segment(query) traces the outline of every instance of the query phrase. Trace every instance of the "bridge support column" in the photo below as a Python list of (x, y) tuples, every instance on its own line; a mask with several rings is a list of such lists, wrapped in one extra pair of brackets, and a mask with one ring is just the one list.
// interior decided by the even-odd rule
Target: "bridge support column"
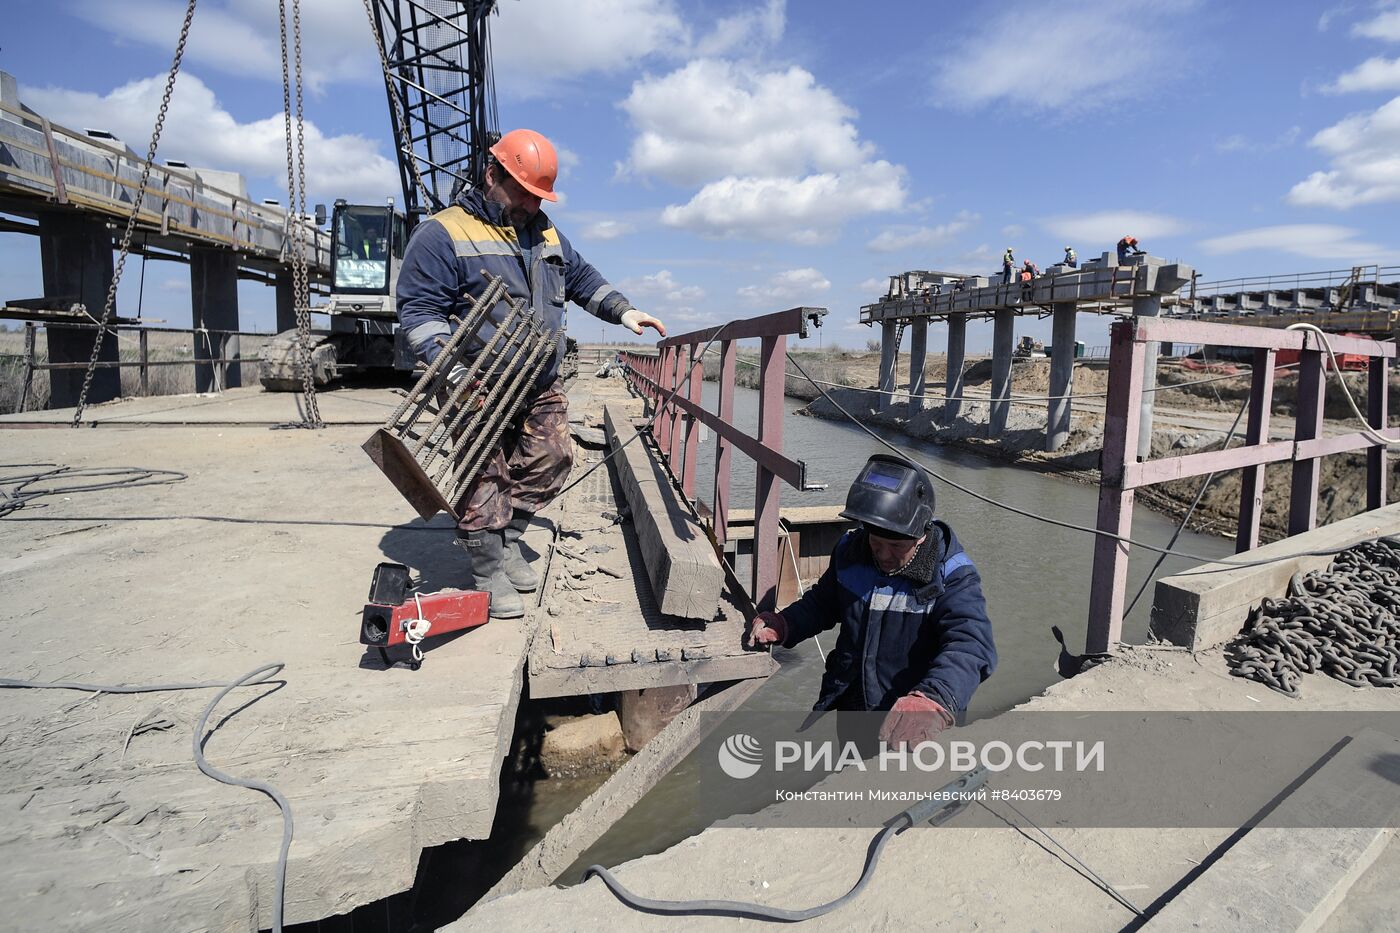
[[(239, 330), (237, 282), (237, 255), (229, 250), (195, 246), (191, 251), (191, 286), (193, 307), (194, 355), (196, 360), (235, 359), (239, 357), (239, 337), (217, 332)], [(195, 388), (197, 392), (211, 392), (241, 386), (241, 368), (239, 364), (201, 363), (195, 364)]]
[[(114, 272), (111, 235), (104, 224), (75, 214), (54, 213), (41, 215), (39, 219), (42, 278), (45, 297), (83, 303), (91, 316), (100, 320)], [(46, 329), (48, 356), (51, 363), (88, 363), (97, 334), (96, 329), (50, 325)], [(85, 373), (83, 369), (49, 370), (51, 408), (73, 407), (77, 404)], [(89, 404), (120, 397), (120, 369), (113, 367), (95, 369), (87, 400)], [(116, 334), (108, 332), (103, 338), (98, 361), (114, 363), (119, 360)]]
[(1005, 432), (1010, 406), (1009, 401), (1014, 340), (1014, 311), (1010, 307), (994, 311), (994, 326), (991, 395), (988, 428), (988, 437), (1000, 437)]
[(895, 389), (895, 376), (897, 357), (899, 349), (896, 339), (898, 332), (898, 323), (893, 320), (884, 320), (881, 325), (881, 353), (878, 388), (881, 390), (877, 400), (876, 410), (884, 411), (893, 403), (893, 393)]
[(948, 327), (946, 371), (942, 420), (944, 425), (951, 425), (959, 415), (963, 392), (963, 371), (965, 360), (966, 330), (966, 313), (954, 313), (947, 316)]
[[(1153, 416), (1156, 393), (1156, 375), (1159, 347), (1156, 342), (1147, 342), (1145, 347), (1140, 414), (1140, 423), (1136, 455), (1141, 461), (1150, 457), (1153, 432)], [(1133, 314), (1135, 318), (1160, 316), (1161, 306), (1161, 296), (1145, 296), (1134, 299)]]
[(1071, 390), (1075, 348), (1076, 316), (1076, 304), (1072, 303), (1057, 303), (1053, 307), (1052, 342), (1052, 352), (1048, 396), (1048, 412), (1045, 450), (1051, 452), (1059, 450), (1067, 441), (1071, 425), (1071, 400), (1068, 396)]
[(911, 415), (926, 408), (926, 400), (921, 397), (926, 391), (926, 378), (925, 374), (927, 351), (928, 318), (920, 318), (911, 322), (911, 357), (909, 383), (910, 400), (909, 409)]
[(292, 273), (288, 270), (278, 271), (275, 277), (276, 331), (280, 333), (297, 328), (295, 305), (295, 298)]

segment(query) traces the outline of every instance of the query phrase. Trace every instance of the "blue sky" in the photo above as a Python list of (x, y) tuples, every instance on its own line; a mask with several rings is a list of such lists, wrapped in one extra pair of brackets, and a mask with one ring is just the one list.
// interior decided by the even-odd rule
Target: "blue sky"
[[(1158, 2), (976, 5), (951, 3), (685, 2), (678, 0), (503, 0), (492, 30), (502, 128), (527, 125), (552, 137), (565, 152), (564, 202), (550, 213), (584, 256), (674, 331), (805, 303), (832, 309), (822, 340), (857, 347), (873, 334), (855, 322), (858, 306), (882, 293), (886, 275), (911, 268), (993, 273), (1005, 246), (1046, 266), (1071, 242), (1086, 257), (1133, 232), (1151, 253), (1193, 264), (1205, 279), (1339, 268), (1362, 262), (1400, 262), (1393, 215), (1400, 189), (1400, 3)], [(61, 124), (104, 127), (143, 151), (184, 6), (171, 0), (61, 0), (10, 5), (0, 46), (0, 68), (17, 76), (23, 101)], [(281, 95), (275, 0), (201, 0), (160, 156), (244, 172), (253, 197), (283, 196)], [(308, 188), (311, 201), (400, 199), (377, 59), (359, 0), (302, 0), (308, 91)], [(0, 298), (34, 297), (42, 292), (37, 238), (0, 233)], [(188, 322), (188, 269), (151, 262), (140, 301), (148, 316)], [(271, 326), (272, 290), (246, 282), (241, 287), (244, 327)], [(136, 308), (137, 263), (129, 267), (118, 304), (127, 315)], [(574, 333), (595, 340), (603, 326), (575, 310)], [(1083, 320), (1083, 339), (1103, 343), (1104, 322)], [(969, 333), (974, 351), (991, 340), (980, 326)], [(1027, 323), (1020, 331), (1045, 337), (1049, 322)]]

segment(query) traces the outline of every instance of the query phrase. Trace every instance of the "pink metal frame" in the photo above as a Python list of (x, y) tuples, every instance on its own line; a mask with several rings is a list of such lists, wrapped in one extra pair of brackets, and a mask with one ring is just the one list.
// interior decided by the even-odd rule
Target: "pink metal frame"
[[(809, 324), (818, 324), (826, 309), (802, 307), (660, 340), (657, 354), (621, 353), (630, 386), (652, 403), (652, 434), (662, 455), (685, 496), (695, 503), (700, 424), (707, 427), (717, 435), (711, 531), (720, 547), (727, 541), (732, 451), (736, 448), (756, 462), (753, 580), (750, 595), (760, 611), (775, 608), (779, 570), (779, 479), (798, 490), (808, 489), (804, 463), (782, 453), (786, 344), (788, 335), (807, 336)], [(733, 426), (737, 340), (760, 339), (758, 437), (752, 437)], [(703, 349), (712, 344), (719, 348), (718, 410), (714, 413), (702, 407)]]
[[(1313, 529), (1316, 524), (1320, 457), (1360, 449), (1367, 449), (1367, 510), (1386, 504), (1385, 448), (1361, 432), (1323, 438), (1322, 420), (1325, 383), (1324, 348), (1317, 334), (1169, 318), (1139, 318), (1114, 323), (1111, 334), (1109, 391), (1106, 410), (1097, 529), (1121, 537), (1130, 538), (1135, 489), (1156, 483), (1241, 468), (1242, 490), (1236, 549), (1239, 553), (1258, 546), (1266, 464), (1292, 462), (1289, 536)], [(1137, 457), (1146, 345), (1153, 341), (1254, 348), (1254, 361), (1245, 445), (1235, 448), (1139, 462)], [(1095, 541), (1087, 646), (1089, 652), (1110, 651), (1120, 640), (1128, 562), (1128, 544), (1100, 534)], [(1369, 356), (1367, 422), (1385, 437), (1400, 439), (1400, 429), (1386, 429), (1388, 360), (1396, 356), (1396, 345), (1365, 338), (1328, 335), (1334, 352)], [(1269, 440), (1269, 425), (1276, 356), (1279, 350), (1301, 351), (1295, 436), (1292, 440)]]

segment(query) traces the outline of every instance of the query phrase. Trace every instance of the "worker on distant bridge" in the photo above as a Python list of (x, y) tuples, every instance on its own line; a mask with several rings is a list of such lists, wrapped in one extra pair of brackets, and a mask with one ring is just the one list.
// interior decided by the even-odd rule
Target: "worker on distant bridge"
[(1015, 261), (1012, 248), (1007, 246), (1003, 255), (1002, 278), (1002, 284), (1005, 285), (1012, 283), (1014, 273)]
[(1023, 262), (1021, 274), (1021, 282), (1028, 283), (1035, 277), (1039, 275), (1039, 271), (1038, 266), (1028, 259)]
[(1078, 268), (1077, 254), (1071, 245), (1064, 246), (1064, 254), (1063, 264), (1070, 268)]
[[(536, 325), (558, 332), (557, 349), (495, 452), (457, 505), (461, 517), (456, 535), (470, 557), (474, 589), (490, 592), (490, 615), (496, 618), (522, 617), (525, 605), (519, 594), (539, 587), (539, 577), (520, 552), (520, 540), (532, 517), (561, 491), (572, 465), (566, 398), (558, 374), (565, 350), (564, 303), (569, 299), (595, 316), (640, 334), (648, 326), (665, 336), (663, 322), (640, 311), (577, 252), (540, 209), (542, 200), (557, 201), (554, 185), (558, 174), (558, 157), (550, 141), (536, 131), (518, 129), (506, 134), (492, 147), (482, 189), (465, 188), (451, 206), (418, 224), (406, 249), (396, 287), (397, 314), (417, 358), (429, 363), (439, 352), (437, 340), (453, 331), (449, 316), (462, 317), (492, 276), (503, 276), (509, 299), (526, 299)], [(486, 338), (508, 313), (507, 301), (497, 303), (483, 329)], [(482, 351), (483, 341), (479, 335), (468, 355)]]
[(1138, 247), (1138, 239), (1130, 235), (1121, 238), (1117, 244), (1117, 259), (1120, 264), (1125, 263), (1129, 255), (1141, 255), (1144, 251)]
[[(752, 643), (793, 645), (839, 625), (839, 634), (830, 654), (814, 711), (888, 711), (880, 721), (878, 738), (891, 746), (931, 740), (965, 711), (977, 686), (995, 670), (996, 653), (978, 572), (948, 525), (934, 518), (934, 493), (928, 474), (910, 459), (878, 453), (870, 458), (849, 490), (842, 516), (859, 523), (837, 543), (826, 571), (801, 599), (779, 612), (759, 612), (750, 628)], [(874, 751), (862, 741), (867, 758)], [(838, 714), (838, 731), (847, 733)]]

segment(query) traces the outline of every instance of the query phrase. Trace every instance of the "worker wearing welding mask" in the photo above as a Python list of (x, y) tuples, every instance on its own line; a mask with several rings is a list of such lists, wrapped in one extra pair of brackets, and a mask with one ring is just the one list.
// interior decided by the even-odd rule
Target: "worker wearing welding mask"
[(850, 488), (842, 516), (858, 524), (837, 543), (827, 570), (801, 599), (779, 612), (759, 612), (750, 626), (751, 643), (792, 646), (829, 629), (839, 628), (836, 644), (828, 656), (815, 711), (884, 711), (877, 738), (891, 748), (932, 740), (964, 713), (976, 689), (995, 669), (996, 653), (978, 572), (949, 525), (934, 518), (934, 493), (928, 474), (912, 461), (885, 453), (871, 456)]

